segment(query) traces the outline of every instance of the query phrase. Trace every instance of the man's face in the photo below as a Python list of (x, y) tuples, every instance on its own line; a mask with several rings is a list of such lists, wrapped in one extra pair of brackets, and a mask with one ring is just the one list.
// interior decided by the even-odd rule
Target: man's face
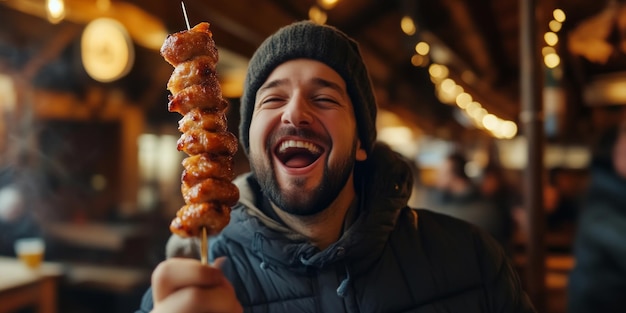
[(252, 171), (256, 176), (263, 191), (273, 203), (286, 212), (297, 215), (312, 215), (325, 209), (337, 196), (352, 174), (355, 161), (366, 159), (366, 153), (360, 146), (356, 129), (356, 122), (352, 103), (347, 93), (345, 83), (341, 76), (329, 67), (321, 62), (306, 59), (298, 59), (284, 63), (276, 68), (257, 92), (254, 110), (249, 131), (250, 145), (249, 153)]

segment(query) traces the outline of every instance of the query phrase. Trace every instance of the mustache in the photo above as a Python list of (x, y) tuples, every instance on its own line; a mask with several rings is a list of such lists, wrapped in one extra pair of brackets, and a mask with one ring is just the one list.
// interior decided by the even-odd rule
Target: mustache
[(329, 141), (327, 136), (318, 133), (314, 131), (309, 128), (302, 128), (290, 126), (283, 126), (278, 129), (268, 138), (267, 147), (272, 147), (277, 141), (286, 136), (300, 137), (301, 138), (313, 141), (328, 143)]

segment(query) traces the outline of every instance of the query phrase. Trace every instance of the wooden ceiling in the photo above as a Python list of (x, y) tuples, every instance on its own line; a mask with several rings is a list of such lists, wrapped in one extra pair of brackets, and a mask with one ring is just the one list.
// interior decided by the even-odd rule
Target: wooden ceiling
[[(375, 85), (380, 107), (395, 111), (412, 124), (429, 134), (451, 137), (465, 129), (453, 118), (455, 107), (439, 102), (426, 67), (414, 67), (410, 62), (416, 42), (424, 40), (445, 53), (446, 62), (450, 62), (451, 75), (489, 111), (500, 117), (517, 122), (520, 109), (519, 100), (520, 31), (519, 0), (412, 0), (342, 0), (332, 9), (327, 11), (327, 24), (336, 26), (359, 41)], [(62, 23), (52, 25), (36, 14), (35, 6), (43, 4), (45, 0), (0, 0), (0, 72), (8, 72), (26, 76), (39, 86), (81, 93), (92, 83), (81, 68), (78, 45), (85, 18), (77, 18), (87, 5), (96, 5), (97, 1), (65, 0), (69, 8), (83, 5)], [(309, 9), (316, 4), (316, 0), (185, 0), (190, 24), (209, 20), (218, 46), (245, 58), (249, 57), (264, 38), (290, 22), (308, 18)], [(597, 64), (570, 52), (567, 47), (569, 34), (584, 21), (602, 12), (611, 0), (537, 0), (537, 33), (538, 46), (544, 45), (542, 35), (546, 31), (554, 9), (561, 8), (566, 12), (567, 18), (560, 33), (560, 42), (556, 47), (561, 57), (564, 78), (562, 83), (566, 87), (568, 119), (566, 137), (577, 138), (581, 119), (585, 119), (586, 109), (582, 99), (582, 91), (596, 74), (624, 71), (624, 53), (617, 50), (605, 64)], [(127, 77), (109, 85), (122, 88), (154, 118), (163, 117), (166, 93), (164, 87), (172, 68), (160, 58), (157, 50), (137, 44), (136, 65)], [(155, 18), (166, 32), (171, 33), (186, 28), (179, 1), (129, 0), (125, 2), (110, 0), (114, 8), (130, 5)], [(418, 32), (410, 37), (399, 28), (402, 16), (410, 16), (417, 22)], [(619, 23), (616, 19), (605, 41), (614, 43), (619, 42)], [(140, 18), (125, 17), (136, 22), (130, 35), (142, 39)], [(121, 21), (127, 26), (133, 21)]]

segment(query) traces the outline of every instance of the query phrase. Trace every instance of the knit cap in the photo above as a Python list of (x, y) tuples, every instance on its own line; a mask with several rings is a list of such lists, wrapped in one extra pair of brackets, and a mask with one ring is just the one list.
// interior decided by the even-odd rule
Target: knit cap
[(245, 81), (243, 94), (241, 98), (239, 136), (241, 144), (247, 156), (249, 148), (249, 129), (254, 109), (256, 93), (274, 69), (281, 64), (293, 59), (304, 58), (316, 60), (326, 64), (333, 69), (343, 78), (346, 83), (348, 94), (353, 104), (360, 141), (363, 148), (369, 153), (376, 138), (376, 129), (375, 125), (377, 109), (370, 78), (364, 63), (357, 43), (335, 27), (317, 24), (310, 21), (300, 21), (281, 28), (274, 34), (266, 39), (255, 52), (250, 61)]

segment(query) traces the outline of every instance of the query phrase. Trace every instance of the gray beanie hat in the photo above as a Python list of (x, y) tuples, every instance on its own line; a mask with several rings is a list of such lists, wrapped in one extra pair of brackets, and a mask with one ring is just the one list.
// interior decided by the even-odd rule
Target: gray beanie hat
[(369, 153), (376, 138), (376, 129), (375, 125), (377, 109), (370, 79), (359, 49), (358, 44), (344, 33), (334, 27), (316, 24), (310, 21), (300, 21), (284, 27), (265, 40), (253, 55), (250, 61), (245, 81), (243, 94), (241, 98), (239, 136), (244, 151), (248, 155), (249, 145), (249, 129), (255, 105), (256, 93), (274, 69), (286, 61), (301, 58), (313, 59), (324, 63), (336, 71), (346, 82), (348, 94), (352, 101), (360, 140), (363, 148)]

